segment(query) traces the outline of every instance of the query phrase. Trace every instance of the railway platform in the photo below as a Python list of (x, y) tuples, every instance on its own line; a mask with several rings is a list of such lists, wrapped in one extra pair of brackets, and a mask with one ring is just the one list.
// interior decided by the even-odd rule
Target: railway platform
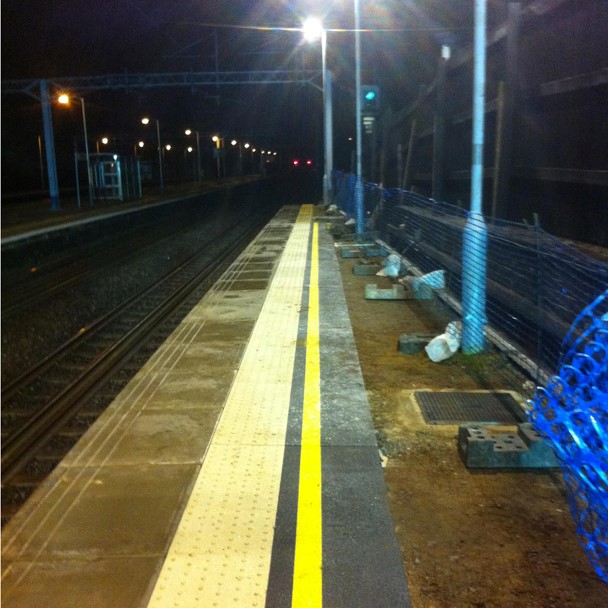
[(2, 564), (2, 601), (6, 608), (134, 607), (247, 606), (408, 607), (410, 602), (404, 568), (387, 501), (383, 471), (332, 240), (312, 205), (284, 206), (209, 291), (3, 531)]
[(247, 176), (240, 178), (230, 178), (223, 180), (210, 180), (180, 184), (168, 184), (162, 192), (151, 189), (145, 189), (142, 198), (128, 201), (110, 200), (98, 200), (92, 205), (86, 200), (79, 201), (73, 196), (62, 197), (60, 209), (51, 211), (50, 200), (45, 198), (14, 201), (3, 202), (1, 212), (1, 236), (3, 245), (59, 230), (79, 224), (93, 222), (108, 216), (128, 213), (170, 203), (175, 200), (181, 200), (206, 194), (219, 190), (253, 182), (260, 178), (256, 176)]

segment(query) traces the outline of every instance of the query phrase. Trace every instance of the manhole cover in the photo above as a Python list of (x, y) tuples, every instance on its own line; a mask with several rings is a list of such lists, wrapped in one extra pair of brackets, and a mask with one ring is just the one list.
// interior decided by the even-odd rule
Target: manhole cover
[(427, 424), (459, 424), (463, 423), (492, 424), (516, 424), (526, 421), (520, 406), (511, 394), (503, 392), (446, 392), (416, 391), (415, 396)]

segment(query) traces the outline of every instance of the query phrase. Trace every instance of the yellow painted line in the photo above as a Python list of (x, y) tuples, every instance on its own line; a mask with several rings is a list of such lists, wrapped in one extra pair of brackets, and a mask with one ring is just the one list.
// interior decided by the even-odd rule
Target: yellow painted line
[(297, 520), (294, 565), (294, 574), (292, 596), (292, 607), (297, 608), (322, 606), (322, 496), (321, 473), (320, 366), (319, 337), (318, 245), (318, 224), (313, 226), (313, 238), (312, 242), (305, 374), (302, 422), (302, 437)]

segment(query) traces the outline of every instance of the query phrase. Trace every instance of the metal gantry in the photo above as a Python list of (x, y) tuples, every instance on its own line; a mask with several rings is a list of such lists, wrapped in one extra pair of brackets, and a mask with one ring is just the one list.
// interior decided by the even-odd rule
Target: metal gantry
[[(131, 91), (141, 88), (163, 88), (181, 86), (202, 86), (262, 84), (310, 84), (322, 74), (317, 70), (276, 70), (273, 71), (189, 72), (150, 73), (129, 73), (92, 76), (49, 78), (45, 80), (61, 89), (82, 91), (115, 90)], [(6, 80), (2, 82), (2, 94), (17, 93), (29, 94), (36, 97), (42, 79), (22, 79), (20, 80)]]
[[(272, 71), (190, 72), (148, 73), (129, 73), (91, 76), (38, 79), (7, 80), (2, 82), (2, 94), (25, 94), (34, 97), (41, 102), (43, 118), (51, 210), (60, 210), (60, 205), (54, 145), (49, 84), (61, 90), (76, 90), (82, 93), (86, 91), (114, 90), (131, 91), (139, 89), (181, 87), (230, 86), (288, 84), (309, 84), (318, 87), (315, 82), (324, 72), (316, 70), (270, 70)], [(325, 106), (326, 120), (328, 110)], [(330, 91), (327, 98), (331, 99)]]

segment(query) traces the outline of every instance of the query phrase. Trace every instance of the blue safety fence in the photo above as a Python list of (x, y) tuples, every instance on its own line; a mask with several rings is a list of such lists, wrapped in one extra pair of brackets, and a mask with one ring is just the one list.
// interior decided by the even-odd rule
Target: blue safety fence
[(563, 343), (559, 374), (552, 377), (545, 388), (540, 386), (536, 391), (529, 417), (536, 430), (550, 442), (560, 462), (567, 487), (570, 509), (576, 524), (578, 538), (595, 570), (604, 581), (608, 583), (608, 289), (578, 316)]
[[(486, 288), (485, 299), (469, 298), (469, 305), (486, 309), (466, 312), (469, 316), (477, 315), (485, 334), (486, 346), (497, 355), (485, 358), (486, 362), (494, 360), (505, 374), (513, 367), (505, 365), (505, 357), (520, 367), (534, 384), (543, 384), (558, 369), (562, 343), (572, 323), (582, 309), (608, 287), (608, 265), (585, 254), (547, 233), (537, 226), (473, 217), (464, 209), (447, 203), (435, 201), (402, 189), (382, 189), (374, 184), (364, 183), (365, 230), (373, 233), (421, 273), (443, 270), (445, 275), (445, 288), (442, 295), (451, 316), (462, 314), (463, 294), (463, 245), (467, 232), (480, 233), (483, 238), (475, 238), (474, 246), (483, 248), (466, 271), (482, 276)], [(334, 189), (337, 206), (349, 217), (354, 217), (354, 176), (337, 171), (334, 175)], [(518, 375), (516, 388), (521, 391), (521, 380)]]
[[(379, 239), (402, 258), (408, 271), (419, 275), (443, 270), (445, 288), (437, 296), (450, 319), (465, 315), (476, 317), (481, 328), (484, 349), (474, 359), (493, 368), (492, 378), (500, 374), (512, 388), (530, 397), (528, 417), (536, 430), (550, 442), (561, 464), (579, 539), (596, 571), (608, 583), (608, 265), (579, 251), (535, 226), (488, 219), (471, 214), (457, 206), (435, 201), (401, 189), (381, 189), (373, 184), (364, 184), (365, 233)], [(336, 205), (349, 217), (355, 217), (354, 176), (335, 172)], [(475, 281), (485, 287), (481, 296)]]

